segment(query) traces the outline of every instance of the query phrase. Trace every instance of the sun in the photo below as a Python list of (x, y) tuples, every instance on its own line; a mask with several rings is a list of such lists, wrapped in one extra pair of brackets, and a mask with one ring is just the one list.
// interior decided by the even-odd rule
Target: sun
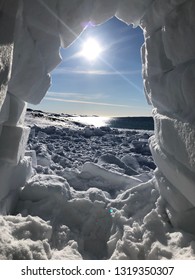
[(81, 55), (87, 59), (91, 61), (93, 61), (97, 59), (102, 51), (102, 49), (100, 45), (97, 40), (93, 39), (94, 38), (90, 38), (83, 44), (82, 48)]

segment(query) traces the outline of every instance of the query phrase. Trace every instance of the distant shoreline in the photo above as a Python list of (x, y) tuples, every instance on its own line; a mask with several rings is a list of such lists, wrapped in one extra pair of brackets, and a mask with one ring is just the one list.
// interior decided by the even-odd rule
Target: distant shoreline
[(129, 117), (131, 116), (125, 117), (102, 117), (94, 115), (93, 116), (70, 114), (58, 113), (54, 113), (44, 112), (40, 110), (35, 110), (28, 108), (27, 111), (36, 113), (39, 118), (43, 115), (41, 114), (46, 114), (51, 117), (52, 116), (56, 118), (62, 120), (63, 118), (70, 119), (71, 121), (80, 123), (84, 125), (92, 125), (96, 127), (106, 126), (111, 128), (124, 129), (146, 130), (154, 130), (154, 124), (153, 117), (149, 116), (135, 116)]
[(57, 116), (61, 116), (76, 117), (92, 117), (96, 118), (94, 117), (101, 118), (152, 118), (152, 116), (143, 116), (145, 115), (139, 116), (100, 116), (95, 114), (91, 115), (75, 114), (61, 113), (57, 113), (46, 111), (41, 110), (37, 109), (27, 108), (27, 112), (36, 112), (50, 114)]

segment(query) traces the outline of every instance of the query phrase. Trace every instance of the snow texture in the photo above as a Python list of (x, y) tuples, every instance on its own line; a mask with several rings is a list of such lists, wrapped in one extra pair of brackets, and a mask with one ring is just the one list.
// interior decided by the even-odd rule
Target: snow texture
[[(195, 0), (74, 0), (70, 1), (54, 0), (0, 0), (0, 179), (0, 213), (4, 215), (13, 213), (17, 216), (1, 216), (0, 250), (2, 259), (171, 259), (194, 259), (194, 226), (195, 206), (194, 137), (195, 131), (194, 127), (195, 115), (194, 109), (195, 37)], [(154, 134), (148, 142), (151, 132), (146, 139), (143, 132), (137, 132), (80, 126), (65, 120), (66, 116), (59, 116), (51, 123), (46, 114), (33, 112), (28, 117), (28, 126), (32, 127), (26, 153), (26, 143), (30, 129), (24, 125), (26, 102), (37, 104), (41, 101), (51, 84), (50, 73), (60, 61), (59, 49), (70, 45), (79, 35), (89, 23), (99, 24), (115, 15), (128, 24), (139, 25), (143, 30), (145, 41), (141, 50), (143, 65), (143, 79), (147, 101), (152, 105), (155, 124)], [(157, 168), (154, 173), (155, 163)]]
[[(177, 209), (185, 210), (193, 206), (186, 200), (185, 208), (182, 196), (175, 190), (168, 191), (164, 196), (170, 198), (173, 194), (176, 200), (173, 202), (174, 208), (166, 212), (165, 203), (159, 193), (159, 187), (153, 177), (155, 166), (150, 155), (145, 153), (148, 143), (148, 139), (154, 132), (148, 131), (119, 130), (103, 127), (97, 128), (103, 132), (97, 135), (95, 127), (77, 125), (71, 122), (71, 118), (61, 115), (53, 117), (49, 114), (31, 111), (27, 116), (27, 123), (31, 128), (30, 136), (27, 147), (30, 155), (32, 150), (36, 151), (37, 157), (50, 157), (50, 161), (45, 165), (38, 164), (34, 169), (34, 173), (22, 189), (19, 195), (19, 199), (14, 211), (16, 216), (4, 217), (5, 229), (10, 231), (9, 238), (3, 238), (2, 259), (11, 259), (119, 259), (195, 259), (193, 236), (178, 230), (176, 232), (170, 223), (171, 215)], [(134, 143), (144, 140), (145, 146), (136, 153)], [(131, 166), (132, 170), (136, 171), (138, 175), (126, 175), (127, 166)], [(160, 172), (155, 171), (157, 177), (162, 181), (162, 176)], [(8, 227), (7, 220), (14, 219)], [(85, 133), (86, 130), (91, 131), (90, 135)], [(175, 226), (179, 226), (174, 218)], [(123, 140), (128, 140), (128, 146)], [(15, 239), (15, 246), (11, 245)], [(50, 115), (51, 120), (47, 121)]]

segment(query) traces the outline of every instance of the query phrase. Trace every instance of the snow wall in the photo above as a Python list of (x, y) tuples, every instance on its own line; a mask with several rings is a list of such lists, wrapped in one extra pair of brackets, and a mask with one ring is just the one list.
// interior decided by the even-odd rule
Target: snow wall
[(156, 180), (156, 185), (167, 202), (167, 211), (175, 226), (188, 230), (188, 225), (195, 217), (195, 125), (195, 93), (195, 16), (195, 0), (73, 0), (0, 0), (0, 131), (0, 214), (7, 214), (11, 212), (19, 191), (31, 174), (31, 158), (25, 155), (25, 146), (28, 138), (29, 130), (24, 124), (26, 102), (37, 104), (42, 100), (50, 85), (50, 73), (60, 61), (59, 48), (69, 46), (79, 35), (88, 21), (98, 25), (114, 15), (128, 24), (140, 25), (144, 32), (145, 42), (141, 50), (143, 65), (143, 76), (146, 98), (153, 107), (153, 114), (155, 122), (155, 134), (150, 140), (150, 145), (153, 156), (158, 167), (155, 172)]

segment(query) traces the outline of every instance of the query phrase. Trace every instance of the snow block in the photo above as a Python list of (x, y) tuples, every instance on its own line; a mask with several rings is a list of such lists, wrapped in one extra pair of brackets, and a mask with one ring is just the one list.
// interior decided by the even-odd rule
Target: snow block
[(182, 80), (181, 82), (183, 94), (185, 102), (185, 104), (187, 104), (185, 112), (185, 119), (194, 124), (195, 120), (194, 103), (195, 105), (195, 96), (194, 92), (195, 88), (195, 78), (194, 80), (195, 74), (195, 65), (194, 61), (190, 63), (187, 63), (187, 66), (184, 72), (183, 73)]
[(3, 162), (5, 161), (0, 161), (0, 179), (1, 177), (0, 186), (0, 214), (4, 215), (8, 214), (12, 211), (18, 196), (19, 190), (23, 187), (25, 183), (29, 178), (32, 172), (31, 159), (30, 157), (25, 157), (24, 159), (20, 161), (18, 165), (14, 166), (11, 164)]
[[(12, 45), (0, 45), (0, 83), (0, 110), (3, 105), (6, 95), (8, 84), (8, 82), (10, 78), (10, 67), (12, 55), (13, 47)], [(1, 37), (1, 33), (0, 31), (0, 35)], [(1, 25), (1, 20), (0, 23)], [(0, 29), (1, 31), (1, 27)]]
[(22, 101), (24, 100), (19, 99), (15, 96), (11, 94), (7, 93), (7, 97), (9, 98), (9, 116), (6, 121), (4, 125), (9, 126), (19, 126), (24, 124), (25, 115), (26, 111), (26, 102)]
[(163, 25), (164, 27), (164, 21), (166, 16), (169, 15), (170, 12), (175, 9), (175, 6), (170, 0), (166, 1), (158, 0), (154, 0), (151, 6), (147, 8), (146, 12), (140, 23), (141, 27), (144, 29), (144, 33), (145, 37), (147, 37), (151, 35), (153, 33), (162, 28)]
[(188, 168), (193, 172), (195, 168), (195, 141), (194, 143), (195, 135), (195, 127), (186, 122), (184, 122), (155, 113), (154, 115), (155, 129), (155, 135), (156, 139), (160, 144), (161, 148), (162, 146), (169, 154), (174, 156), (175, 159)]
[(45, 64), (47, 71), (50, 72), (62, 61), (59, 54), (60, 43), (60, 39), (58, 31), (58, 20), (56, 14), (57, 14), (56, 5), (56, 1), (52, 0), (42, 1), (36, 0), (30, 1), (32, 0), (27, 0), (23, 2), (24, 7), (23, 13), (25, 13), (25, 21), (27, 26), (30, 31), (32, 37), (36, 43), (36, 45), (40, 52)]
[(64, 203), (71, 198), (70, 189), (70, 187), (67, 181), (62, 177), (55, 175), (48, 175), (43, 174), (39, 175), (36, 175), (32, 177), (20, 194), (20, 199), (25, 201), (26, 199), (29, 200), (36, 202), (44, 199), (51, 200), (55, 200), (57, 204), (62, 203)]
[[(8, 91), (20, 99), (33, 104), (38, 104), (42, 99), (46, 93), (50, 85), (50, 77), (47, 72), (47, 70), (42, 57), (38, 48), (27, 27), (25, 27), (19, 22), (16, 29), (15, 42), (15, 46), (13, 56), (13, 62), (12, 73), (8, 88)], [(23, 45), (25, 41), (25, 46)]]
[(147, 68), (148, 66), (147, 67), (146, 54), (146, 44), (144, 43), (141, 48), (142, 67), (142, 73), (144, 89), (145, 96), (147, 101), (149, 105), (152, 105), (151, 96), (151, 91), (148, 78)]
[(194, 92), (195, 84), (195, 79), (193, 78), (195, 74), (195, 63), (191, 63), (183, 64), (177, 67), (173, 70), (165, 73), (149, 77), (146, 85), (148, 86), (147, 91), (151, 99), (153, 105), (162, 113), (166, 113), (167, 112), (173, 114), (179, 118), (188, 121), (192, 124), (195, 120), (195, 114), (194, 110), (195, 98)]
[(155, 173), (155, 176), (157, 180), (156, 184), (163, 198), (165, 199), (166, 203), (166, 211), (170, 221), (175, 228), (179, 228), (184, 230), (190, 233), (195, 234), (195, 227), (194, 222), (195, 208), (175, 187), (171, 184), (161, 172), (157, 170)]
[(57, 11), (59, 19), (58, 23), (61, 42), (62, 47), (66, 47), (70, 45), (79, 35), (87, 25), (90, 20), (90, 16), (92, 12), (94, 4), (94, 0), (83, 0), (81, 1), (75, 0), (71, 1), (60, 1), (58, 2)]
[(163, 35), (163, 40), (166, 54), (168, 58), (172, 61), (173, 65), (177, 65), (188, 61), (195, 58), (195, 16), (194, 18), (195, 10), (195, 0), (190, 0), (192, 1), (188, 1), (182, 5), (178, 6), (166, 17)]
[(0, 111), (4, 101), (6, 95), (8, 84), (10, 77), (12, 61), (13, 46), (14, 34), (15, 16), (18, 3), (18, 0), (11, 0), (9, 1), (1, 1), (0, 6), (0, 15), (1, 13), (0, 22)]
[(194, 172), (192, 172), (183, 165), (177, 161), (174, 157), (163, 150), (161, 148), (157, 142), (156, 141), (154, 136), (153, 135), (150, 139), (150, 147), (153, 158), (159, 169), (167, 179), (194, 207), (195, 205), (195, 187), (194, 183), (195, 181), (195, 177)]
[(160, 30), (153, 34), (145, 40), (145, 50), (143, 54), (145, 55), (144, 59), (145, 63), (143, 66), (144, 73), (144, 77), (146, 77), (159, 74), (165, 72), (169, 71), (173, 69), (173, 66), (171, 62), (167, 57), (165, 53), (165, 52), (162, 39), (162, 31)]
[(95, 0), (95, 1), (92, 12), (90, 16), (90, 21), (94, 24), (100, 24), (112, 17), (114, 16), (117, 10), (118, 2), (118, 0)]
[(27, 142), (30, 129), (26, 127), (19, 127), (3, 126), (0, 139), (0, 159), (15, 165), (17, 165), (20, 159), (24, 157), (25, 151), (25, 147)]
[(176, 212), (186, 211), (193, 208), (193, 205), (176, 189), (166, 178), (158, 169), (155, 172), (155, 178), (157, 179), (155, 183), (157, 184), (157, 187), (161, 195), (166, 201), (174, 210)]
[[(188, 119), (194, 119), (195, 117), (194, 109), (195, 97), (193, 93), (192, 95), (193, 89), (193, 83), (195, 83), (194, 79), (189, 81), (188, 73), (191, 77), (195, 71), (195, 67), (191, 65), (183, 65), (183, 64), (170, 71), (165, 73), (154, 76), (149, 77), (148, 81), (151, 93), (151, 97), (152, 103), (162, 114), (167, 112), (173, 114), (179, 118)], [(190, 85), (187, 84), (190, 82)]]
[(0, 124), (1, 124), (7, 121), (9, 117), (10, 107), (10, 98), (8, 94), (6, 94), (6, 96), (2, 105), (0, 112)]
[(138, 26), (147, 9), (149, 8), (154, 0), (130, 0), (132, 1), (126, 0), (120, 0), (118, 6), (116, 14), (117, 17), (122, 20), (129, 24), (133, 24), (136, 26)]
[(36, 168), (37, 167), (37, 163), (36, 152), (35, 150), (29, 150), (25, 151), (25, 156), (27, 156), (31, 158), (32, 163), (32, 167)]

